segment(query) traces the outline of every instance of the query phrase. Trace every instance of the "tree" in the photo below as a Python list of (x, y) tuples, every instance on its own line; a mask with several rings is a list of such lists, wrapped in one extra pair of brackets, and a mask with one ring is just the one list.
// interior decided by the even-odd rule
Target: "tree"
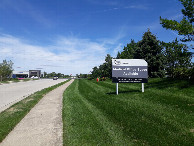
[(10, 61), (3, 60), (3, 61), (4, 62), (0, 63), (0, 78), (3, 80), (7, 80), (5, 79), (10, 78), (13, 70), (12, 65), (13, 67), (13, 63), (10, 59)]
[(98, 67), (95, 66), (93, 69), (92, 73), (92, 77), (95, 78), (99, 77), (100, 76), (100, 72)]
[(179, 36), (180, 35), (184, 35), (184, 39), (181, 40), (185, 42), (188, 41), (194, 41), (193, 34), (194, 36), (194, 28), (193, 24), (194, 20), (194, 1), (192, 0), (180, 0), (178, 1), (182, 1), (181, 2), (184, 7), (184, 9), (182, 9), (182, 11), (183, 15), (184, 15), (182, 20), (179, 22), (175, 21), (177, 20), (173, 20), (163, 19), (160, 15), (160, 21), (161, 21), (160, 23), (164, 28), (173, 30), (178, 31)]
[(106, 58), (105, 59), (104, 68), (105, 72), (104, 73), (104, 77), (107, 77), (112, 78), (112, 58), (110, 54), (107, 54)]
[(47, 77), (47, 71), (46, 73), (44, 70), (43, 75), (44, 78)]
[(118, 60), (119, 58), (122, 59), (133, 59), (135, 54), (135, 50), (136, 52), (138, 45), (137, 47), (137, 42), (136, 44), (134, 40), (130, 40), (132, 41), (128, 44), (127, 44), (126, 48), (125, 46), (123, 50), (120, 54), (118, 51), (117, 58)]
[(171, 43), (166, 43), (162, 42), (163, 45), (165, 49), (164, 53), (166, 60), (166, 70), (169, 77), (176, 78), (184, 78), (188, 77), (188, 70), (190, 66), (191, 68), (191, 61), (192, 55), (189, 51), (188, 53), (188, 47), (184, 44), (179, 44), (178, 40), (176, 39)]
[(118, 51), (116, 59), (121, 59), (121, 53)]
[[(64, 75), (64, 78), (70, 78), (70, 75)], [(76, 77), (79, 77), (77, 75), (79, 74), (76, 74)]]
[(93, 69), (92, 73), (92, 77), (94, 78), (101, 77), (107, 77), (111, 78), (112, 76), (112, 56), (111, 58), (110, 54), (106, 54), (108, 55), (105, 57), (105, 62), (99, 66), (99, 68), (95, 66)]
[(194, 83), (194, 64), (193, 62), (192, 66), (189, 71), (190, 77), (190, 78)]
[(55, 72), (53, 72), (49, 74), (51, 75), (49, 76), (53, 77), (57, 75)]
[(48, 78), (53, 77), (59, 75), (59, 76), (63, 74), (59, 73), (58, 74), (54, 72), (50, 73), (49, 73), (46, 75)]
[(64, 74), (60, 73), (58, 73), (55, 75), (59, 78), (65, 77), (64, 76)]
[(148, 65), (148, 73), (149, 77), (164, 77), (165, 73), (164, 69), (165, 67), (164, 60), (165, 60), (164, 56), (162, 52), (162, 46), (160, 45), (160, 41), (156, 39), (156, 36), (155, 36), (151, 33), (149, 29), (148, 30), (148, 31), (144, 33), (144, 34), (141, 41), (138, 42), (138, 46), (139, 46), (135, 53), (135, 59), (145, 59), (147, 61)]
[(86, 74), (82, 74), (80, 73), (79, 77), (82, 78), (87, 78), (89, 76)]
[(148, 63), (148, 71), (149, 77), (164, 77), (165, 73), (165, 69), (164, 71), (165, 65), (165, 58), (162, 51), (162, 45), (161, 45), (159, 40), (156, 39), (156, 36), (155, 36), (151, 33), (149, 29), (148, 30), (148, 31), (143, 34), (142, 40), (136, 43), (135, 42), (134, 40), (130, 40), (132, 41), (125, 47), (124, 48), (122, 53), (118, 52), (117, 57), (117, 59), (145, 59)]

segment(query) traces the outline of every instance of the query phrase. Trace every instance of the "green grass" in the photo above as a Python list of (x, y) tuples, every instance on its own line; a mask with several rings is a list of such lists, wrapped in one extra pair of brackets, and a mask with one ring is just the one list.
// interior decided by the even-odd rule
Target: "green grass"
[(7, 81), (0, 81), (0, 84), (6, 84), (10, 82)]
[(149, 83), (145, 84), (145, 92), (141, 93), (141, 84), (130, 83), (126, 84), (119, 84), (119, 95), (115, 95), (116, 86), (110, 81), (99, 82), (88, 80), (75, 80), (67, 89), (64, 93), (63, 105), (64, 145), (155, 145), (186, 145), (190, 146), (194, 144), (194, 84), (188, 81), (167, 79), (150, 79)]
[(32, 79), (29, 78), (25, 78), (27, 79), (22, 79), (22, 81), (27, 82), (25, 81), (30, 81)]
[(20, 82), (21, 80), (16, 79), (12, 79), (9, 81), (16, 82)]
[(9, 132), (13, 130), (13, 129), (25, 116), (40, 100), (44, 95), (56, 88), (69, 81), (65, 81), (65, 82), (60, 83), (50, 87), (44, 89), (40, 91), (36, 92), (28, 97), (17, 103), (11, 106), (11, 107), (0, 113), (0, 143), (9, 133)]
[[(4, 81), (0, 82), (0, 85), (2, 83), (3, 84), (7, 84), (11, 82), (17, 82), (24, 81), (24, 82), (32, 80), (32, 79), (27, 78), (25, 79), (20, 79), (20, 80), (16, 78), (11, 78), (9, 79), (8, 79)], [(35, 79), (34, 78), (34, 80), (35, 80)]]

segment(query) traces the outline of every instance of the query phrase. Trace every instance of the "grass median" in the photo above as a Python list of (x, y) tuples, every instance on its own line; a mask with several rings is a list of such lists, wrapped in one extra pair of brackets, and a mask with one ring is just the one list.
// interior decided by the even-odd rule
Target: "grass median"
[(63, 106), (64, 141), (64, 145), (193, 145), (194, 135), (194, 84), (188, 81), (184, 80), (160, 79), (150, 79), (149, 83), (145, 84), (145, 92), (141, 93), (141, 84), (131, 83), (127, 83), (119, 84), (119, 95), (115, 95), (116, 86), (110, 81), (99, 82), (87, 80), (75, 80), (67, 89), (64, 93)]
[(12, 78), (10, 79), (6, 79), (8, 80), (2, 81), (0, 82), (0, 86), (2, 84), (6, 84), (13, 83), (22, 82), (23, 81), (24, 82), (34, 80), (39, 80), (37, 79), (32, 79), (28, 78), (20, 79), (15, 78), (17, 79)]
[(40, 100), (41, 99), (42, 99), (44, 95), (58, 87), (64, 84), (70, 80), (67, 80), (67, 81), (60, 83), (50, 87), (44, 89), (40, 91), (36, 92), (33, 94), (24, 99), (13, 105), (9, 108), (0, 113), (0, 142), (2, 142), (5, 137), (9, 134), (9, 132), (13, 130), (13, 129), (29, 112)]

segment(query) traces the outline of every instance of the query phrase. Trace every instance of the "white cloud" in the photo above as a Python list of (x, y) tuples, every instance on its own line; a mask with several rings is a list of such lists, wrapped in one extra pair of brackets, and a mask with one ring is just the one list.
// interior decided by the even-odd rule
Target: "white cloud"
[(123, 8), (128, 9), (134, 9), (147, 10), (149, 8), (147, 6), (143, 5), (131, 5)]
[(43, 68), (42, 71), (51, 72), (53, 71), (68, 74), (85, 73), (89, 73), (95, 65), (96, 67), (103, 62), (105, 57), (107, 53), (108, 47), (104, 44), (92, 41), (88, 39), (82, 39), (74, 37), (61, 37), (55, 41), (52, 46), (37, 46), (29, 44), (26, 40), (24, 40), (8, 35), (0, 35), (0, 56), (1, 62), (3, 59), (12, 60), (14, 63), (14, 70), (28, 70), (32, 69)]

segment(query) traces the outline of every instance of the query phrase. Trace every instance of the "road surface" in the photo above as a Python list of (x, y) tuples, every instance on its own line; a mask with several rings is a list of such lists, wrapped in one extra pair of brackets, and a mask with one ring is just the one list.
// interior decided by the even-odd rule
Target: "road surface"
[(4, 84), (0, 85), (0, 112), (1, 112), (9, 107), (15, 103), (25, 98), (31, 94), (35, 92), (54, 85), (64, 81), (68, 79), (60, 79), (56, 80), (48, 79), (41, 79), (39, 80), (35, 80), (23, 82), (13, 83), (8, 84)]

